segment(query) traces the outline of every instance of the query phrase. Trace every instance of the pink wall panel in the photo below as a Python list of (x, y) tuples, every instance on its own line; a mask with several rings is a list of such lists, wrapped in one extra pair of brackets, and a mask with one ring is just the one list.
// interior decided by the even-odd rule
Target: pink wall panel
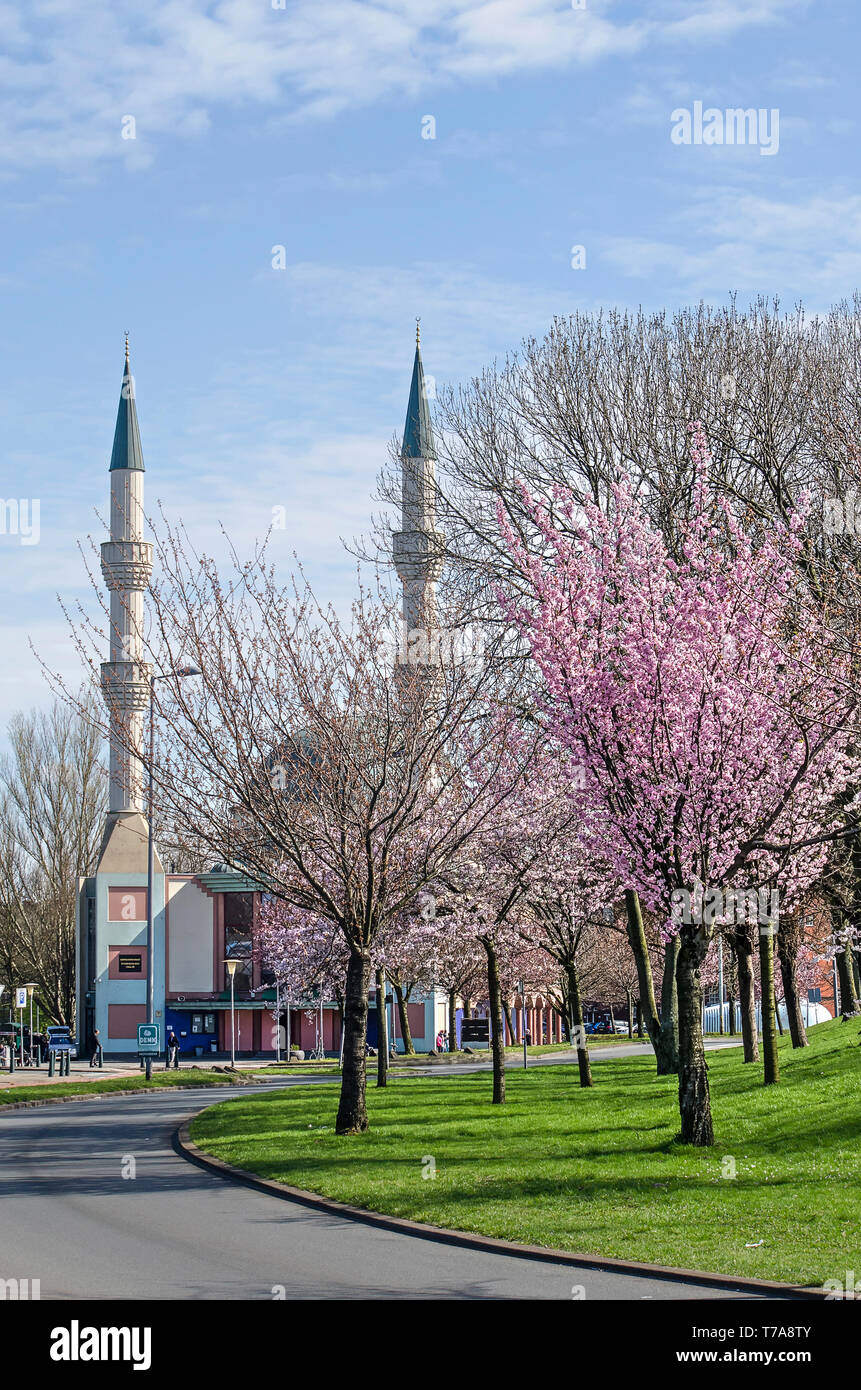
[(414, 1038), (423, 1038), (425, 1030), (425, 1009), (424, 1005), (409, 1003), (407, 1007), (410, 1029)]
[(146, 1004), (108, 1004), (108, 1039), (117, 1040), (137, 1039), (137, 1026), (146, 1022)]
[(146, 921), (147, 913), (146, 892), (144, 888), (127, 888), (110, 887), (108, 891), (108, 919), (113, 922)]

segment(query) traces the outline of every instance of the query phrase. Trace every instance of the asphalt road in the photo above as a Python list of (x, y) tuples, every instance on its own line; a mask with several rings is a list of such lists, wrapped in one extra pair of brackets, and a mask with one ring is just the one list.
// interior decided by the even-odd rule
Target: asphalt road
[[(573, 1286), (584, 1285), (586, 1299), (703, 1299), (735, 1297), (735, 1293), (670, 1280), (571, 1267), (464, 1248), (386, 1230), (259, 1193), (206, 1172), (175, 1154), (170, 1141), (179, 1123), (216, 1097), (204, 1090), (86, 1100), (0, 1114), (0, 1278), (40, 1279), (42, 1299), (272, 1299), (281, 1286), (288, 1299), (571, 1299)], [(134, 1159), (135, 1178), (122, 1176)]]

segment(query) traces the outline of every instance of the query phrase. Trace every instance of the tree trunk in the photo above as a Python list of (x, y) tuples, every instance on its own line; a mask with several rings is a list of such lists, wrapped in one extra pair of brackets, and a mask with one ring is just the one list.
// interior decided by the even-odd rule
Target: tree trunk
[(628, 987), (626, 991), (627, 1001), (627, 1009), (628, 1033), (629, 1039), (633, 1040), (633, 1028), (634, 1024), (633, 1015), (633, 991)]
[(385, 1000), (386, 986), (385, 972), (381, 969), (376, 970), (376, 991), (378, 1026), (377, 1088), (387, 1086), (387, 1074), (389, 1062), (388, 1033), (388, 1026), (386, 1004)]
[(777, 1043), (775, 988), (774, 981), (774, 931), (770, 922), (760, 922), (759, 927), (760, 982), (764, 1072), (764, 1085), (779, 1083), (779, 1069)]
[(665, 1069), (658, 1068), (658, 1075), (678, 1072), (679, 1018), (677, 975), (677, 966), (680, 943), (678, 935), (666, 943), (662, 980), (661, 1025), (662, 1046), (665, 1054)]
[(707, 939), (701, 929), (691, 924), (684, 924), (681, 929), (676, 975), (678, 990), (679, 1040), (679, 1083), (678, 1088), (682, 1143), (705, 1147), (714, 1144), (708, 1077), (702, 1031), (702, 1001), (700, 970), (707, 948)]
[(657, 1012), (652, 972), (638, 894), (635, 890), (627, 889), (625, 895), (627, 934), (637, 969), (639, 990), (645, 1025), (655, 1051), (658, 1075), (674, 1073), (677, 1067), (673, 1038), (668, 1039)]
[(449, 1027), (448, 1050), (451, 1054), (457, 1051), (456, 1005), (456, 999), (457, 995), (456, 990), (452, 989), (449, 992)]
[(490, 1012), (491, 1042), (493, 1069), (493, 1104), (503, 1104), (505, 1100), (505, 1061), (502, 1010), (498, 963), (495, 948), (489, 938), (483, 936), (482, 941), (487, 958), (487, 969)]
[(637, 1026), (637, 1035), (641, 1040), (644, 1036), (643, 1013), (641, 1000), (638, 998), (636, 1002)]
[(807, 1046), (808, 1042), (803, 1017), (797, 979), (797, 950), (779, 925), (777, 936), (777, 950), (783, 986), (784, 999), (787, 1011), (789, 1031), (794, 1049)]
[(416, 1056), (415, 1049), (412, 1039), (409, 1018), (407, 1001), (403, 987), (395, 982), (394, 986), (396, 995), (405, 1055)]
[(368, 998), (371, 972), (370, 958), (367, 951), (351, 946), (346, 979), (344, 1033), (343, 1068), (339, 1107), (336, 1122), (336, 1133), (340, 1135), (356, 1134), (365, 1131), (368, 1126), (366, 1103), (366, 1053)]
[(759, 1061), (759, 1050), (757, 1034), (755, 984), (752, 963), (752, 947), (749, 924), (739, 923), (732, 937), (733, 948), (736, 958), (743, 1047), (743, 1059), (745, 1063)]
[(593, 1083), (585, 1030), (577, 964), (572, 963), (567, 970), (567, 984), (574, 1038), (576, 1040), (580, 1087), (592, 1087)]
[(728, 1009), (728, 1026), (727, 1031), (729, 1036), (735, 1035), (735, 1000), (734, 995), (730, 992), (727, 999)]
[(859, 1007), (855, 984), (853, 964), (853, 953), (851, 944), (847, 943), (845, 950), (837, 953), (836, 957), (840, 991), (840, 1006), (842, 1014), (853, 1014), (857, 1012)]

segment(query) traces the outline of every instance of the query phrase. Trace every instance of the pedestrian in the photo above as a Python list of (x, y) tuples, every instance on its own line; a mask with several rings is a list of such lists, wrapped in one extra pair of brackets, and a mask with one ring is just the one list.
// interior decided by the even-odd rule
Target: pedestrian
[(178, 1069), (179, 1045), (179, 1041), (173, 1029), (171, 1029), (167, 1040), (167, 1070), (172, 1065), (174, 1069)]
[(103, 1061), (102, 1048), (99, 1029), (95, 1028), (92, 1035), (91, 1045), (90, 1068), (102, 1067)]

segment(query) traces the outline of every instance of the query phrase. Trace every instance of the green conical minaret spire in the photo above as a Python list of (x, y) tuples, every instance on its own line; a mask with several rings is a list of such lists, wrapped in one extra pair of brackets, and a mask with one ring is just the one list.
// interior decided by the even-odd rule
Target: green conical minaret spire
[(415, 358), (403, 440), (402, 456), (406, 458), (436, 459), (436, 455), (429, 407), (424, 378), (420, 347), (420, 327), (417, 319)]
[(133, 379), (130, 371), (128, 334), (126, 337), (123, 381), (118, 410), (109, 471), (124, 469), (144, 470), (144, 465), (134, 395)]

